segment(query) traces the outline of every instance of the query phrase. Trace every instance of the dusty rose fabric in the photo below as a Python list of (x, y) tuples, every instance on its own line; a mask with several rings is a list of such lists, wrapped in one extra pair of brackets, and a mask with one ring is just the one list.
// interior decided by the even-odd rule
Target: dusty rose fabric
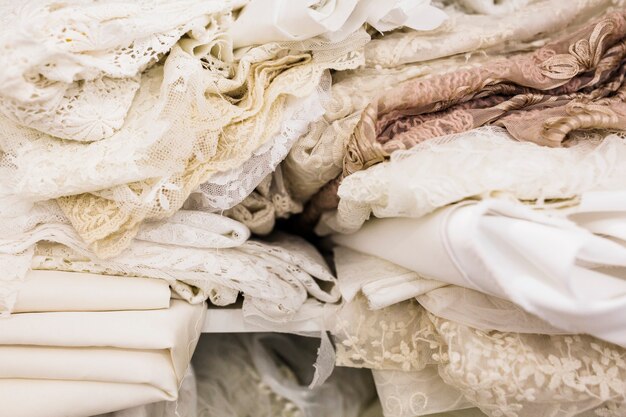
[(321, 212), (337, 206), (336, 191), (342, 177), (384, 161), (395, 150), (406, 149), (431, 138), (465, 131), (488, 124), (495, 124), (506, 128), (512, 136), (521, 141), (530, 141), (547, 146), (562, 146), (568, 134), (574, 130), (599, 128), (626, 129), (626, 87), (624, 83), (626, 68), (626, 10), (610, 13), (582, 28), (531, 53), (519, 54), (507, 59), (498, 59), (479, 67), (408, 81), (386, 92), (366, 108), (347, 146), (342, 175), (322, 189), (308, 204), (301, 218), (308, 224), (315, 222)]

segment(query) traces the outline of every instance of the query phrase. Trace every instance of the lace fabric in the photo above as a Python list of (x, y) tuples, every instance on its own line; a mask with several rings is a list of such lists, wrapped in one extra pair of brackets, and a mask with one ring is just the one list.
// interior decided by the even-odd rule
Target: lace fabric
[[(562, 0), (515, 0), (503, 1), (464, 0), (460, 1), (448, 1), (445, 10), (449, 17), (440, 27), (431, 32), (397, 31), (372, 40), (366, 49), (366, 61), (370, 66), (378, 65), (389, 68), (408, 63), (424, 62), (448, 56), (480, 50), (486, 50), (491, 55), (498, 50), (532, 48), (544, 44), (551, 34), (585, 23), (594, 18), (611, 6), (619, 7), (621, 2), (602, 0), (578, 0), (574, 1)], [(499, 15), (494, 18), (493, 14)]]
[(0, 42), (3, 52), (0, 74), (1, 95), (0, 110), (5, 116), (20, 124), (60, 138), (88, 142), (109, 137), (121, 128), (139, 84), (140, 73), (157, 62), (187, 32), (201, 30), (208, 22), (211, 15), (226, 12), (234, 5), (232, 1), (211, 1), (181, 0), (167, 2), (156, 0), (144, 0), (130, 4), (115, 2), (104, 4), (76, 1), (57, 3), (47, 0), (38, 0), (27, 4), (7, 3), (2, 10), (2, 25), (4, 29)]
[(529, 143), (515, 141), (501, 129), (488, 127), (459, 134), (426, 141), (409, 150), (394, 152), (390, 161), (353, 174), (344, 179), (338, 191), (340, 199), (337, 211), (324, 214), (317, 229), (319, 233), (325, 234), (332, 230), (345, 233), (356, 231), (371, 214), (377, 217), (420, 217), (440, 207), (468, 198), (505, 195), (524, 201), (534, 201), (539, 208), (553, 200), (572, 199), (587, 191), (598, 190), (615, 190), (624, 188), (626, 173), (619, 161), (626, 157), (626, 141), (617, 135), (593, 134), (581, 134), (566, 148), (548, 148)]
[[(572, 416), (600, 406), (607, 410), (619, 410), (625, 402), (624, 377), (626, 351), (622, 348), (585, 336), (524, 334), (478, 330), (431, 315), (412, 300), (380, 310), (369, 310), (363, 297), (358, 297), (341, 312), (338, 320), (337, 345), (338, 365), (407, 372), (420, 371), (436, 364), (440, 378), (451, 387), (445, 391), (447, 398), (436, 397), (441, 391), (435, 392), (432, 401), (421, 396), (420, 388), (383, 399), (383, 406), (388, 403), (389, 416), (403, 415), (397, 405), (402, 404), (408, 407), (436, 402), (455, 408), (459, 406), (457, 392), (461, 393), (466, 401), (479, 408), (490, 417)], [(410, 375), (400, 374), (405, 381)], [(391, 376), (390, 372), (378, 375)], [(390, 380), (384, 382), (392, 387)]]
[[(15, 200), (28, 202), (57, 197), (62, 209), (84, 239), (102, 256), (118, 253), (129, 243), (143, 219), (157, 220), (172, 214), (181, 206), (189, 193), (215, 173), (229, 170), (239, 166), (277, 131), (284, 100), (287, 96), (307, 96), (319, 83), (320, 77), (327, 68), (344, 69), (356, 65), (360, 55), (354, 52), (369, 38), (363, 31), (357, 32), (338, 45), (315, 39), (301, 43), (271, 44), (254, 48), (238, 59), (236, 68), (206, 52), (212, 51), (222, 57), (219, 21), (202, 32), (172, 47), (163, 67), (156, 67), (145, 75), (123, 129), (106, 140), (88, 145), (63, 142), (38, 134), (35, 142), (32, 132), (6, 121), (5, 128), (11, 127), (14, 131), (3, 137), (4, 162), (3, 167), (7, 181), (4, 194)], [(223, 74), (224, 67), (233, 71), (232, 76)], [(174, 138), (195, 138), (182, 143)]]
[(200, 185), (199, 189), (190, 196), (186, 207), (191, 209), (215, 212), (230, 209), (242, 201), (270, 174), (275, 170), (278, 165), (285, 157), (296, 139), (307, 131), (309, 124), (314, 122), (322, 116), (323, 112), (322, 103), (326, 101), (330, 87), (330, 75), (326, 74), (322, 79), (317, 91), (303, 98), (288, 98), (286, 102), (281, 127), (278, 133), (269, 141), (254, 152), (252, 156), (239, 167), (228, 171), (216, 174), (207, 182)]
[[(245, 226), (235, 221), (216, 214), (188, 211), (180, 211), (166, 221), (144, 224), (128, 249), (121, 254), (106, 260), (101, 259), (88, 248), (67, 221), (52, 222), (48, 215), (53, 209), (42, 210), (39, 217), (42, 223), (31, 223), (36, 213), (26, 216), (28, 221), (21, 232), (4, 239), (0, 246), (4, 257), (11, 262), (16, 275), (13, 280), (5, 280), (1, 287), (7, 289), (7, 300), (3, 299), (4, 312), (10, 311), (21, 281), (29, 268), (157, 278), (164, 279), (181, 298), (193, 303), (202, 302), (208, 298), (216, 305), (234, 304), (240, 291), (245, 295), (244, 308), (249, 304), (271, 321), (285, 321), (298, 310), (310, 294), (323, 302), (334, 303), (340, 298), (334, 278), (323, 260), (308, 243), (298, 238), (279, 235), (270, 243), (248, 241), (249, 231)], [(327, 282), (322, 290), (320, 282)]]

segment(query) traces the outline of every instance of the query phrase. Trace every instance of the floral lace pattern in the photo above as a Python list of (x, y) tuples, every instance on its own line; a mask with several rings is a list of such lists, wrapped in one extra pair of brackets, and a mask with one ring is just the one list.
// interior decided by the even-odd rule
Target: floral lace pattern
[[(586, 191), (623, 189), (626, 172), (619, 161), (626, 157), (626, 141), (617, 135), (581, 134), (566, 148), (547, 148), (533, 144), (515, 141), (501, 129), (487, 127), (452, 136), (439, 138), (424, 142), (409, 150), (394, 153), (390, 161), (346, 177), (337, 191), (340, 199), (337, 211), (324, 214), (317, 231), (324, 234), (331, 230), (345, 233), (358, 230), (371, 214), (377, 217), (420, 217), (440, 207), (468, 198), (503, 195), (510, 196), (523, 201), (534, 201), (539, 206), (551, 200), (571, 199)], [(482, 169), (488, 165), (490, 170)]]
[[(336, 332), (338, 361), (340, 365), (390, 370), (419, 371), (429, 364), (437, 364), (440, 377), (445, 383), (462, 393), (466, 400), (491, 417), (573, 416), (608, 402), (604, 410), (616, 409), (626, 402), (626, 350), (584, 335), (550, 335), (507, 333), (474, 329), (429, 314), (413, 300), (376, 311), (368, 310), (362, 298), (356, 298), (353, 306), (347, 305), (338, 318)], [(345, 325), (352, 319), (352, 325)]]

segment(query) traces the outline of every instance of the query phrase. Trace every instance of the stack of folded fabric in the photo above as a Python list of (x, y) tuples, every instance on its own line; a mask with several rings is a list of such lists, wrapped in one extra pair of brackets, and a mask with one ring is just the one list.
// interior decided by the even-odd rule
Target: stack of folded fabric
[[(0, 416), (61, 416), (170, 417), (274, 415), (295, 416), (411, 417), (438, 413), (458, 417), (623, 417), (626, 413), (626, 135), (626, 5), (623, 0), (283, 0), (64, 1), (34, 0), (0, 4), (0, 321)], [(315, 339), (270, 334), (206, 337), (189, 365), (207, 314), (217, 307), (239, 308), (249, 328), (322, 336), (317, 361)], [(372, 403), (374, 384), (380, 400)]]

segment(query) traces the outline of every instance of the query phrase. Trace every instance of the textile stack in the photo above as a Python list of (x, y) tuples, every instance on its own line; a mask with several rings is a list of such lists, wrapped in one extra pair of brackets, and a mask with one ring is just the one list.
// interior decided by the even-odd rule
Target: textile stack
[(32, 0), (0, 3), (0, 417), (626, 417), (626, 3), (622, 0), (206, 0), (66, 1)]

